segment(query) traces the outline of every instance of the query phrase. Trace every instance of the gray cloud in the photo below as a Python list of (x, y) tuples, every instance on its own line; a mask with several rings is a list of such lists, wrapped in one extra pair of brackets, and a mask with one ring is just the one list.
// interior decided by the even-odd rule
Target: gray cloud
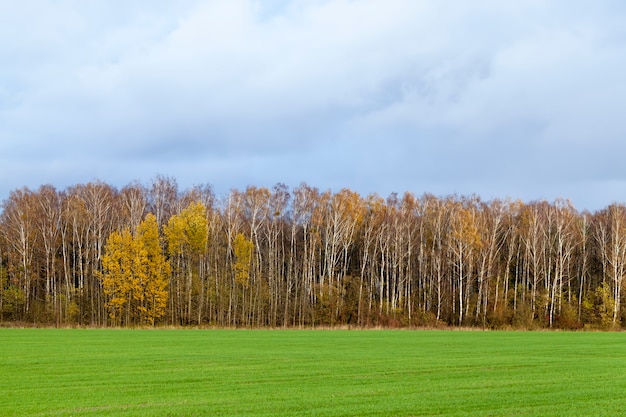
[(349, 187), (363, 193), (416, 192), (480, 194), (487, 198), (512, 196), (526, 199), (571, 197), (579, 207), (598, 208), (613, 200), (623, 200), (626, 175), (620, 164), (625, 130), (622, 113), (626, 99), (622, 70), (626, 63), (626, 9), (616, 1), (505, 2), (486, 0), (468, 3), (460, 1), (366, 0), (355, 3), (341, 0), (200, 2), (86, 2), (70, 1), (5, 4), (0, 8), (0, 161), (2, 168), (0, 196), (17, 187), (52, 182), (60, 186), (99, 178), (123, 185), (135, 179), (147, 180), (159, 172), (176, 177), (180, 184), (213, 183), (217, 189), (306, 181), (321, 188)]

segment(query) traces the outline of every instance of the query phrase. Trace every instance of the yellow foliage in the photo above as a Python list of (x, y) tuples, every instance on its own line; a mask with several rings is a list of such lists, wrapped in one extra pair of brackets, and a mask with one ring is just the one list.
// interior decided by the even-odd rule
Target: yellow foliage
[(476, 224), (474, 213), (472, 210), (465, 208), (460, 208), (457, 213), (454, 224), (453, 235), (456, 240), (464, 242), (469, 248), (480, 249), (483, 244), (481, 236)]
[(151, 323), (164, 316), (168, 297), (168, 280), (171, 270), (170, 265), (163, 255), (161, 247), (156, 218), (151, 212), (142, 223), (138, 226), (138, 238), (142, 246), (146, 253), (145, 266), (146, 275), (143, 288), (144, 306), (141, 307), (147, 321)]
[(170, 269), (169, 263), (164, 257), (161, 250), (156, 219), (153, 214), (149, 214), (137, 229), (137, 235), (133, 237), (129, 229), (125, 229), (121, 233), (113, 232), (107, 240), (104, 255), (102, 260), (103, 272), (100, 277), (107, 300), (106, 304), (111, 318), (120, 324), (122, 320), (128, 321), (152, 324), (164, 315), (168, 296), (167, 288)]
[(238, 233), (235, 238), (233, 244), (233, 248), (235, 256), (235, 281), (239, 284), (247, 288), (249, 284), (252, 257), (254, 246), (253, 242), (245, 238), (243, 234)]
[(164, 228), (164, 232), (168, 245), (168, 250), (171, 256), (179, 255), (187, 252), (200, 253), (204, 250), (208, 239), (208, 222), (206, 216), (206, 207), (200, 202), (195, 202), (186, 207), (179, 215), (172, 216)]

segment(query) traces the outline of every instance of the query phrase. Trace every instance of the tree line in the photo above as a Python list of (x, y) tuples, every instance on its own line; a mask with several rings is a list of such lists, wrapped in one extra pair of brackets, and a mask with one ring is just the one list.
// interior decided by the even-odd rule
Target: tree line
[(626, 267), (626, 205), (615, 204), (594, 213), (578, 212), (568, 200), (525, 202), (499, 199), (484, 201), (478, 197), (393, 194), (386, 198), (375, 195), (364, 197), (346, 188), (334, 193), (303, 184), (291, 190), (279, 183), (271, 189), (252, 186), (217, 199), (208, 184), (181, 191), (173, 178), (158, 176), (147, 185), (132, 183), (120, 189), (99, 181), (76, 185), (61, 191), (50, 185), (14, 190), (2, 204), (0, 219), (0, 322), (32, 323), (38, 325), (135, 326), (160, 324), (262, 327), (339, 326), (474, 326), (494, 328), (619, 328), (625, 321), (626, 309), (620, 299)]

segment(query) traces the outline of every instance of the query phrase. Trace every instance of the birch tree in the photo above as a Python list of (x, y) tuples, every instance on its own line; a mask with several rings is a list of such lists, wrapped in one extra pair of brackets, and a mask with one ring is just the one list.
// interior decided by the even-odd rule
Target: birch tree
[[(46, 307), (54, 312), (58, 324), (61, 318), (58, 309), (59, 305), (58, 292), (59, 283), (57, 279), (57, 253), (61, 244), (60, 237), (62, 214), (62, 198), (53, 186), (48, 185), (40, 187), (34, 198), (37, 202), (34, 216), (43, 247), (45, 262), (45, 297)], [(63, 306), (67, 311), (69, 300), (69, 292), (66, 292)], [(66, 282), (66, 287), (70, 283)]]
[(454, 267), (456, 268), (458, 299), (458, 324), (461, 325), (466, 314), (469, 308), (469, 303), (470, 281), (472, 277), (473, 267), (472, 263), (474, 252), (480, 249), (482, 245), (482, 241), (476, 225), (476, 210), (473, 202), (469, 201), (462, 204), (457, 204), (452, 218), (451, 249), (454, 255)]
[(33, 266), (34, 258), (34, 250), (37, 236), (35, 220), (32, 211), (35, 203), (33, 192), (27, 187), (11, 192), (8, 199), (2, 204), (2, 231), (6, 242), (11, 251), (7, 257), (9, 277), (13, 277), (16, 300), (23, 298), (23, 303), (18, 302), (14, 304), (23, 305), (24, 309), (18, 317), (22, 317), (29, 312), (31, 301), (31, 294), (36, 276)]
[(204, 259), (208, 236), (208, 224), (205, 206), (200, 202), (196, 202), (189, 205), (178, 215), (173, 215), (168, 221), (167, 225), (163, 228), (169, 255), (174, 260), (172, 280), (170, 284), (171, 291), (170, 298), (170, 303), (172, 307), (172, 320), (188, 324), (195, 320), (201, 299), (200, 286), (205, 285), (201, 282), (206, 279), (205, 272), (202, 268), (205, 264)]
[(621, 317), (621, 294), (624, 276), (626, 272), (626, 206), (619, 204), (612, 204), (606, 209), (601, 211), (598, 216), (595, 235), (599, 246), (603, 269), (603, 282), (610, 286), (613, 298), (612, 303), (612, 325), (616, 326)]
[(132, 235), (130, 228), (126, 228), (121, 232), (113, 232), (107, 239), (105, 253), (102, 260), (104, 270), (99, 275), (107, 299), (106, 304), (110, 319), (117, 325), (149, 324), (154, 325), (155, 321), (164, 316), (167, 302), (167, 289), (170, 266), (163, 256), (156, 219), (153, 214), (148, 214), (145, 219), (138, 225), (136, 236)]
[(145, 268), (145, 281), (142, 282), (141, 288), (142, 294), (139, 309), (141, 322), (153, 325), (165, 315), (168, 299), (168, 288), (171, 269), (169, 261), (164, 257), (160, 234), (155, 214), (149, 213), (142, 222), (138, 225), (136, 238), (142, 251), (141, 256), (141, 268)]

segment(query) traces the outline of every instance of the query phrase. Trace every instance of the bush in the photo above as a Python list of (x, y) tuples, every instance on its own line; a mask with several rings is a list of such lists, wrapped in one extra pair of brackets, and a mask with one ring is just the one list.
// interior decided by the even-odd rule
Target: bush
[(578, 318), (578, 311), (569, 304), (563, 304), (560, 313), (555, 319), (555, 326), (562, 329), (576, 330), (582, 328), (583, 324)]

